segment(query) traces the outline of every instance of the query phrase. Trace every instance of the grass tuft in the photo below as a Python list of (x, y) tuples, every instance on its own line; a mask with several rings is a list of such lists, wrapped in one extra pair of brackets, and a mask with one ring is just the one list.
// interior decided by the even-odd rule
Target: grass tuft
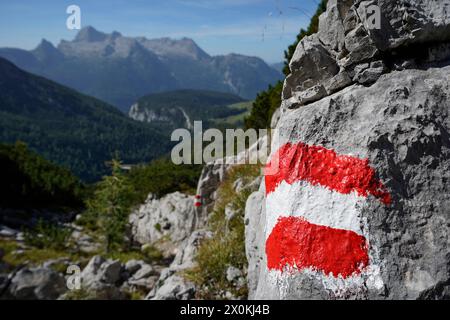
[[(247, 261), (245, 251), (245, 227), (244, 218), (246, 201), (251, 194), (251, 190), (244, 189), (238, 193), (234, 188), (235, 180), (242, 179), (245, 185), (260, 175), (260, 166), (254, 165), (243, 165), (232, 168), (218, 190), (218, 200), (214, 210), (209, 219), (209, 227), (214, 235), (211, 239), (207, 239), (202, 242), (195, 258), (198, 265), (194, 268), (185, 272), (185, 277), (197, 284), (200, 289), (198, 294), (198, 298), (209, 299), (223, 298), (226, 292), (231, 292), (234, 296), (245, 298), (249, 292), (246, 287), (237, 287), (226, 279), (226, 271), (231, 266), (235, 267), (241, 270), (245, 270), (247, 266)], [(235, 211), (235, 215), (227, 222), (225, 211), (228, 207)]]

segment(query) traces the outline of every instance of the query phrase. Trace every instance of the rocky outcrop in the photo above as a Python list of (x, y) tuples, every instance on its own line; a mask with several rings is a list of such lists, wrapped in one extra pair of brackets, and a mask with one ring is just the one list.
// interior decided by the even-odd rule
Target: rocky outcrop
[(260, 274), (265, 265), (264, 264), (264, 257), (265, 235), (261, 230), (264, 230), (266, 217), (265, 213), (264, 184), (262, 184), (260, 190), (253, 192), (247, 200), (245, 212), (245, 237), (246, 241), (245, 246), (248, 263), (247, 279), (247, 283), (249, 295), (248, 299), (254, 299), (258, 285)]
[(5, 279), (5, 289), (6, 291), (1, 298), (24, 300), (52, 300), (56, 299), (67, 290), (65, 278), (58, 273), (48, 268), (24, 268), (15, 273), (11, 274), (11, 279), (9, 280)]
[(146, 293), (154, 287), (159, 275), (158, 271), (152, 266), (142, 261), (130, 260), (125, 265), (126, 274), (124, 275), (127, 279), (125, 283), (122, 287), (122, 289), (127, 289), (127, 291), (131, 292), (135, 290), (144, 290)]
[(284, 106), (291, 109), (317, 101), (354, 83), (369, 85), (375, 82), (382, 74), (411, 67), (424, 62), (436, 62), (449, 52), (450, 30), (450, 15), (448, 11), (449, 1), (430, 2), (426, 1), (391, 1), (329, 0), (326, 12), (320, 16), (319, 32), (304, 39), (297, 47), (289, 66), (291, 73), (286, 79), (283, 91)]
[(129, 117), (137, 121), (152, 123), (158, 123), (169, 129), (172, 128), (185, 128), (191, 130), (193, 127), (193, 123), (184, 109), (180, 107), (167, 107), (162, 110), (161, 109), (153, 110), (140, 105), (139, 101), (131, 106), (128, 113)]
[[(198, 184), (196, 194), (200, 201), (199, 200), (200, 205), (196, 207), (196, 228), (202, 228), (206, 225), (209, 214), (213, 209), (218, 196), (216, 191), (217, 191), (220, 184), (225, 178), (228, 170), (237, 164), (259, 163), (257, 161), (265, 162), (267, 157), (267, 149), (270, 142), (267, 136), (263, 136), (254, 144), (244, 151), (233, 157), (229, 157), (222, 159), (218, 159), (215, 161), (204, 165)], [(278, 110), (274, 116), (274, 120), (279, 114)]]
[[(191, 235), (177, 247), (175, 258), (169, 267), (163, 270), (160, 277), (152, 291), (147, 295), (146, 299), (158, 300), (159, 299), (194, 299), (197, 289), (194, 284), (182, 275), (187, 271), (193, 269), (196, 265), (195, 256), (202, 241), (213, 237), (213, 235), (208, 229), (208, 219), (215, 206), (218, 199), (217, 191), (227, 175), (228, 171), (237, 164), (253, 162), (260, 158), (260, 152), (264, 152), (268, 142), (267, 136), (265, 136), (247, 150), (233, 157), (222, 159), (206, 164), (203, 169), (199, 179), (195, 201), (196, 205), (194, 208), (194, 202), (190, 203), (194, 211), (192, 229)], [(227, 272), (227, 276), (237, 289), (245, 286), (245, 272), (230, 266)], [(258, 188), (260, 181), (260, 177), (254, 181), (247, 181), (244, 179), (239, 179), (234, 182), (234, 186), (235, 190), (250, 190), (250, 192)], [(225, 218), (229, 221), (236, 214), (232, 208), (228, 207), (225, 210)], [(228, 298), (233, 298), (230, 292)]]
[[(111, 300), (109, 299), (118, 300), (129, 298), (129, 294), (136, 291), (141, 292), (147, 292), (153, 288), (159, 276), (159, 269), (141, 260), (130, 260), (126, 263), (122, 263), (117, 260), (106, 259), (100, 256), (94, 256), (83, 270), (81, 274), (81, 287), (87, 294), (89, 299)], [(66, 298), (64, 295), (62, 298)]]
[(194, 257), (202, 240), (210, 238), (212, 236), (211, 232), (204, 230), (195, 230), (181, 247), (170, 266), (162, 271), (159, 279), (156, 285), (151, 292), (147, 295), (146, 299), (157, 300), (182, 300), (193, 299), (195, 296), (195, 285), (184, 277), (182, 275), (183, 271), (193, 268), (195, 265)]
[(167, 195), (160, 199), (156, 199), (150, 194), (145, 204), (131, 214), (130, 219), (131, 229), (134, 240), (142, 244), (151, 243), (159, 245), (164, 242), (164, 251), (170, 250), (174, 255), (173, 260), (169, 266), (161, 271), (149, 293), (145, 298), (151, 300), (194, 299), (197, 287), (182, 274), (195, 266), (195, 256), (201, 241), (212, 236), (211, 232), (206, 230), (208, 218), (214, 207), (214, 203), (217, 199), (217, 189), (225, 177), (227, 170), (233, 165), (225, 163), (224, 159), (220, 159), (205, 165), (199, 179), (196, 197), (184, 195), (178, 192)]
[[(281, 160), (277, 171), (266, 175), (260, 189), (248, 199), (246, 210), (246, 250), (249, 263), (248, 278), (250, 298), (267, 299), (434, 299), (449, 298), (450, 260), (449, 241), (450, 210), (450, 122), (449, 115), (450, 95), (450, 53), (447, 42), (450, 38), (448, 1), (377, 1), (381, 14), (381, 30), (369, 29), (362, 13), (364, 6), (373, 5), (374, 1), (332, 1), (328, 3), (327, 12), (320, 17), (319, 33), (303, 40), (298, 46), (290, 65), (292, 73), (285, 81), (281, 115), (277, 125), (278, 133), (273, 139), (270, 169), (275, 164), (276, 154)], [(343, 254), (337, 256), (326, 248), (326, 244)], [(355, 238), (360, 240), (360, 245), (354, 247)], [(357, 252), (362, 255), (352, 261)]]
[(175, 192), (158, 199), (151, 193), (144, 204), (131, 214), (129, 219), (131, 226), (133, 239), (142, 244), (151, 243), (155, 243), (161, 240), (166, 240), (171, 243), (176, 247), (191, 234), (194, 226), (194, 197), (183, 194), (179, 192)]
[(83, 270), (81, 274), (81, 282), (82, 288), (86, 290), (97, 299), (110, 299), (114, 300), (123, 299), (125, 295), (119, 289), (120, 282), (122, 281), (121, 276), (122, 264), (117, 260), (107, 260), (100, 256), (94, 256)]

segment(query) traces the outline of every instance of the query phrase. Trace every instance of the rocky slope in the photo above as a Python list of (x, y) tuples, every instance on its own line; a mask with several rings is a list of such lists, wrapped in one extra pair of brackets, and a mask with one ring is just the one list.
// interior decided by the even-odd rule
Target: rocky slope
[[(285, 81), (282, 106), (274, 115), (271, 126), (276, 129), (272, 138), (272, 154), (263, 176), (251, 181), (235, 180), (232, 189), (253, 191), (245, 206), (245, 245), (248, 267), (241, 270), (227, 264), (225, 280), (241, 288), (246, 275), (249, 299), (450, 299), (450, 254), (449, 250), (450, 202), (450, 127), (449, 110), (450, 98), (449, 1), (432, 2), (404, 0), (400, 2), (378, 0), (382, 12), (381, 30), (370, 29), (364, 19), (363, 7), (374, 3), (370, 1), (342, 1), (330, 0), (326, 12), (321, 16), (319, 33), (305, 39), (300, 43), (290, 64), (291, 74)], [(95, 294), (91, 298), (128, 299), (130, 292), (145, 292), (147, 299), (193, 299), (201, 288), (185, 275), (197, 265), (196, 256), (203, 241), (214, 238), (207, 223), (221, 199), (219, 190), (232, 168), (221, 159), (204, 166), (195, 197), (176, 192), (157, 199), (152, 195), (130, 216), (131, 238), (145, 250), (155, 245), (167, 254), (166, 264), (130, 260), (126, 263), (94, 255), (82, 271), (83, 286)], [(40, 266), (22, 268), (3, 276), (4, 263), (0, 263), (0, 297), (29, 299), (71, 298), (71, 293), (63, 286), (64, 276), (49, 267), (57, 263), (70, 264), (66, 261), (48, 261)], [(95, 251), (95, 242), (80, 230), (74, 230), (72, 236), (88, 251)], [(222, 292), (216, 298), (242, 298), (229, 292)], [(257, 155), (254, 147), (237, 157), (252, 157)], [(225, 207), (224, 217), (234, 216), (233, 209)], [(267, 143), (267, 136), (259, 142)]]
[[(71, 232), (67, 242), (68, 247), (62, 253), (68, 255), (55, 258), (41, 259), (37, 262), (27, 260), (17, 265), (10, 265), (12, 258), (16, 261), (27, 252), (35, 250), (26, 243), (23, 232), (0, 225), (0, 245), (5, 247), (5, 252), (0, 248), (0, 299), (128, 299), (132, 298), (161, 299), (197, 299), (200, 290), (205, 290), (187, 276), (198, 264), (196, 257), (202, 242), (215, 236), (208, 223), (218, 201), (218, 190), (234, 165), (225, 164), (222, 158), (205, 166), (199, 179), (196, 196), (175, 192), (159, 198), (152, 194), (148, 196), (147, 200), (130, 214), (128, 237), (136, 248), (140, 248), (142, 259), (125, 256), (120, 259), (97, 255), (102, 249), (101, 240), (98, 235), (75, 223), (65, 222), (64, 226)], [(226, 264), (225, 269), (227, 282), (231, 288), (244, 292), (246, 287), (245, 271)], [(259, 180), (238, 179), (232, 181), (233, 189), (254, 191), (258, 188)], [(69, 266), (80, 268), (80, 290), (72, 290), (67, 287), (67, 283), (72, 283), (67, 272)], [(225, 290), (221, 295), (211, 297), (218, 299), (225, 298), (229, 299), (244, 298)], [(239, 160), (246, 156), (251, 159), (257, 156), (257, 150), (254, 146), (245, 154), (239, 155)], [(227, 208), (225, 213), (229, 222), (236, 214), (233, 208)], [(264, 147), (265, 138), (260, 141)], [(82, 218), (82, 214), (75, 219)]]
[(130, 106), (140, 97), (153, 93), (181, 89), (192, 89), (211, 90), (232, 93), (247, 99), (253, 99), (259, 91), (281, 79), (282, 75), (259, 58), (233, 54), (222, 56), (210, 56), (199, 47), (193, 40), (185, 38), (177, 40), (167, 38), (153, 39), (127, 37), (115, 31), (109, 34), (98, 31), (91, 27), (84, 27), (77, 35), (73, 41), (63, 41), (56, 47), (46, 40), (42, 41), (36, 49), (30, 51), (8, 48), (0, 48), (0, 56), (6, 58), (27, 71), (41, 75), (112, 104), (127, 112)]
[[(450, 265), (449, 236), (450, 214), (450, 134), (449, 104), (450, 20), (449, 1), (342, 1), (330, 0), (326, 12), (320, 18), (319, 33), (301, 40), (290, 63), (291, 74), (285, 80), (280, 118), (277, 125), (278, 133), (273, 139), (271, 161), (260, 189), (249, 198), (246, 209), (247, 224), (246, 233), (250, 298), (263, 299), (434, 299), (449, 298)], [(381, 12), (381, 29), (370, 28), (366, 7), (377, 3)]]
[[(161, 271), (159, 278), (152, 290), (148, 294), (146, 299), (192, 299), (198, 297), (199, 292), (206, 289), (200, 287), (187, 277), (186, 273), (193, 270), (197, 265), (196, 256), (203, 241), (210, 239), (214, 236), (209, 224), (211, 216), (217, 208), (219, 201), (219, 189), (228, 176), (230, 171), (235, 165), (223, 159), (219, 159), (205, 165), (199, 180), (195, 197), (190, 197), (177, 192), (158, 199), (149, 198), (146, 203), (130, 216), (130, 221), (135, 239), (140, 243), (150, 243), (155, 244), (166, 252), (172, 252), (175, 256), (170, 265)], [(232, 287), (240, 289), (246, 286), (246, 270), (240, 270), (230, 265), (226, 269), (226, 278)], [(237, 155), (235, 163), (243, 163), (243, 157), (250, 159), (258, 157), (259, 150), (263, 150), (267, 144), (267, 137), (263, 137), (246, 152)], [(260, 179), (247, 181), (239, 179), (233, 182), (233, 187), (238, 193), (247, 188), (251, 192), (257, 190)], [(223, 296), (212, 296), (216, 299), (234, 299), (243, 297), (234, 295), (230, 292), (223, 292)], [(231, 220), (236, 213), (230, 208), (225, 210), (226, 219)], [(261, 146), (258, 151), (257, 145)]]

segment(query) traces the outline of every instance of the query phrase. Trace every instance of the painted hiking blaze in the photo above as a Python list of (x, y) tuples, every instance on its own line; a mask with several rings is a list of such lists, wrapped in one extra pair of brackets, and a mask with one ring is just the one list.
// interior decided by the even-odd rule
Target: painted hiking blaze
[(282, 146), (274, 155), (266, 167), (265, 183), (266, 187), (266, 205), (270, 232), (266, 241), (267, 265), (269, 269), (284, 271), (286, 267), (301, 269), (311, 268), (333, 276), (346, 278), (354, 274), (358, 274), (369, 265), (368, 242), (362, 234), (360, 217), (358, 211), (359, 204), (367, 200), (367, 197), (372, 196), (388, 206), (391, 202), (391, 197), (380, 180), (376, 179), (376, 173), (367, 160), (345, 155), (338, 155), (335, 151), (319, 146), (311, 146), (303, 143), (293, 144), (288, 143)]

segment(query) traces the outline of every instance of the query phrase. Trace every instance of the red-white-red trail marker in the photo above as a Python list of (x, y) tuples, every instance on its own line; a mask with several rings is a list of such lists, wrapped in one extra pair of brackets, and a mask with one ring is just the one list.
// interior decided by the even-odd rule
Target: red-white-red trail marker
[(308, 269), (320, 272), (327, 276), (346, 278), (360, 274), (370, 264), (369, 251), (370, 245), (363, 233), (360, 213), (360, 209), (370, 196), (388, 206), (391, 202), (391, 196), (370, 165), (368, 160), (346, 155), (339, 155), (333, 150), (301, 143), (293, 144), (289, 143), (282, 146), (272, 157), (266, 168), (266, 172), (271, 173), (265, 175), (267, 227), (266, 246), (267, 268), (280, 271)]

